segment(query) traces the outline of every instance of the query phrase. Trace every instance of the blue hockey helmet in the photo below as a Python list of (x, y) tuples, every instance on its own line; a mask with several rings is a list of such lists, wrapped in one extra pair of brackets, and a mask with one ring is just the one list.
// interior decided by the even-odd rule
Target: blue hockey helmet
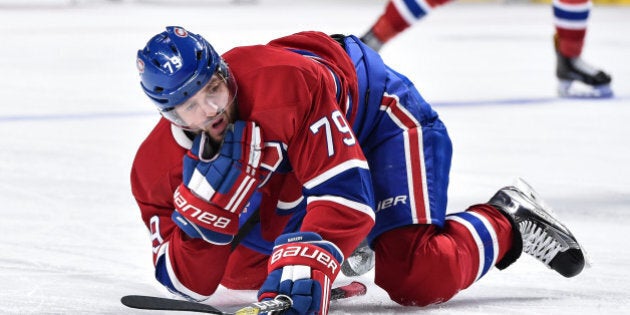
[(217, 73), (229, 83), (233, 97), (235, 97), (235, 84), (227, 66), (221, 57), (214, 49), (202, 36), (192, 33), (181, 27), (175, 26), (168, 26), (165, 31), (156, 35), (149, 40), (144, 48), (137, 53), (137, 67), (140, 75), (142, 88), (145, 93), (154, 103), (162, 115), (177, 125), (186, 127), (185, 123), (176, 113), (173, 109), (195, 94), (209, 82), (213, 74)]

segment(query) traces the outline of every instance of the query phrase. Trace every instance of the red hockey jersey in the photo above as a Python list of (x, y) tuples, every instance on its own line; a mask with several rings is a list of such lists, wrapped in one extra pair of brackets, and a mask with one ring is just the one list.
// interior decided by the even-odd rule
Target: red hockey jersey
[[(283, 206), (293, 204), (302, 198), (306, 198), (306, 212), (299, 230), (319, 233), (323, 238), (336, 244), (347, 257), (374, 225), (373, 200), (368, 165), (357, 140), (350, 127), (354, 116), (348, 103), (358, 99), (354, 66), (340, 45), (325, 34), (314, 32), (303, 32), (275, 40), (266, 45), (262, 45), (234, 48), (223, 55), (238, 85), (237, 101), (240, 120), (255, 121), (261, 128), (264, 142), (278, 144), (287, 150), (284, 157), (292, 170), (288, 173), (276, 173), (260, 191), (262, 198), (260, 203), (261, 235), (266, 241), (273, 241), (282, 231), (289, 218), (281, 213)], [(202, 300), (210, 296), (221, 282), (228, 287), (254, 289), (265, 279), (265, 256), (240, 247), (232, 253), (230, 246), (215, 246), (198, 239), (189, 239), (170, 219), (173, 210), (172, 195), (182, 179), (182, 158), (192, 141), (181, 130), (162, 119), (140, 147), (134, 162), (131, 175), (132, 191), (140, 208), (143, 220), (151, 232), (154, 262), (158, 280), (171, 290), (197, 300)]]

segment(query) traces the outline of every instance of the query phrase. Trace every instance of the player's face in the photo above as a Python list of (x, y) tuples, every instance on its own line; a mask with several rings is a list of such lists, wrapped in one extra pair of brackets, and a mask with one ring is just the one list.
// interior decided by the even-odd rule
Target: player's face
[(222, 141), (226, 130), (229, 124), (233, 123), (236, 119), (237, 115), (237, 106), (233, 104), (234, 102), (233, 100), (225, 109), (221, 114), (211, 120), (209, 120), (202, 130), (207, 133), (210, 138), (217, 144), (220, 144)]
[(225, 79), (218, 74), (214, 74), (210, 80), (204, 87), (191, 97), (184, 103), (175, 107), (174, 109), (179, 117), (183, 120), (188, 128), (192, 130), (205, 131), (214, 141), (220, 141), (229, 123), (235, 119), (235, 113), (234, 98)]

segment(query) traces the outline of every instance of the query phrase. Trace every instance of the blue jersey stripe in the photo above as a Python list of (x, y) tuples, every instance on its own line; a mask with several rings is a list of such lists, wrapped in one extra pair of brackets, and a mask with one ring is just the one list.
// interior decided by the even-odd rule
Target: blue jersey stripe
[(588, 19), (589, 14), (590, 10), (583, 11), (579, 11), (575, 12), (564, 10), (560, 8), (556, 7), (553, 8), (554, 12), (554, 15), (556, 18), (573, 21), (584, 21)]
[(177, 290), (169, 276), (166, 259), (166, 254), (163, 254), (158, 260), (155, 267), (155, 275), (156, 279), (170, 291), (177, 294), (192, 300), (194, 300), (189, 296)]
[(494, 246), (494, 242), (491, 234), (488, 230), (486, 226), (479, 218), (472, 214), (468, 212), (461, 213), (455, 214), (454, 215), (470, 223), (474, 229), (471, 233), (475, 232), (483, 244), (478, 244), (483, 247), (478, 249), (483, 252), (483, 261), (480, 261), (480, 264), (483, 264), (483, 269), (478, 278), (480, 278), (487, 273), (494, 263), (494, 254), (495, 250)]
[(418, 19), (427, 14), (427, 12), (414, 0), (406, 0), (402, 1), (404, 2), (406, 6), (416, 19)]

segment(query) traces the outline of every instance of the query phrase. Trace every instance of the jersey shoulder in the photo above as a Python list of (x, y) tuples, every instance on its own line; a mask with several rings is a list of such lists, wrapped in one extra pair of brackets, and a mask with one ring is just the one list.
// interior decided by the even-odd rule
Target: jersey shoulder
[(184, 131), (174, 126), (167, 120), (162, 118), (142, 143), (137, 151), (132, 165), (131, 176), (131, 187), (135, 198), (140, 201), (163, 200), (166, 202), (170, 202), (174, 188), (181, 180), (182, 158), (188, 149), (185, 146), (188, 140), (192, 145), (192, 141), (186, 138)]

